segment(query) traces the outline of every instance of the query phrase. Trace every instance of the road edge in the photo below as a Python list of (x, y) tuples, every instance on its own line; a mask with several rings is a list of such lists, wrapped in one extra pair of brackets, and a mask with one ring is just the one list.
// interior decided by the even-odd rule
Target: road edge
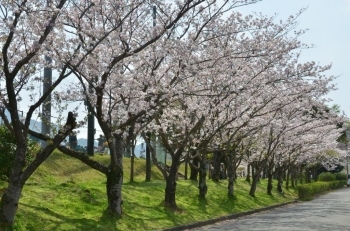
[(249, 215), (273, 209), (285, 206), (299, 202), (299, 200), (294, 200), (292, 201), (283, 203), (270, 206), (257, 209), (245, 212), (237, 213), (223, 216), (207, 220), (187, 224), (174, 227), (165, 229), (162, 230), (164, 231), (179, 231), (189, 229), (197, 228), (208, 225), (214, 224), (222, 221), (234, 219)]

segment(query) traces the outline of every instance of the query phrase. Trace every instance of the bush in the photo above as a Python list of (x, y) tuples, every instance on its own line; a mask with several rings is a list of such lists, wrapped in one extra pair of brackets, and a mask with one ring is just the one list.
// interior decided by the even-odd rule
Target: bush
[(336, 173), (334, 174), (336, 178), (336, 180), (340, 180), (338, 181), (343, 180), (347, 181), (347, 174), (343, 173)]
[(320, 181), (312, 183), (299, 185), (297, 186), (299, 198), (301, 200), (310, 200), (314, 197), (313, 196), (321, 193), (327, 191), (332, 190), (343, 187), (346, 183), (346, 180), (341, 180), (337, 181)]
[(336, 176), (332, 173), (328, 172), (324, 172), (322, 173), (318, 176), (318, 180), (321, 181), (325, 182), (334, 181), (336, 180)]
[[(15, 157), (16, 144), (16, 140), (15, 138), (5, 126), (0, 126), (0, 178), (4, 180), (7, 180), (9, 176), (11, 171), (11, 167)], [(34, 154), (38, 146), (38, 144), (37, 143), (33, 141), (28, 139), (28, 143), (26, 156), (25, 163), (25, 168), (34, 158)]]

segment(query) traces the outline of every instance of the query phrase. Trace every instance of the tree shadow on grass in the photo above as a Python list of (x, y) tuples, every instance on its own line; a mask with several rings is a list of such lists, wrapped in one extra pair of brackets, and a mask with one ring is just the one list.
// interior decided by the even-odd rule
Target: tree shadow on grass
[[(25, 230), (52, 230), (56, 231), (61, 230), (107, 230), (116, 231), (123, 230), (116, 227), (116, 223), (117, 219), (113, 219), (109, 216), (107, 221), (105, 214), (104, 213), (99, 221), (87, 218), (75, 218), (68, 215), (63, 215), (59, 213), (55, 212), (48, 208), (42, 207), (21, 203), (21, 206), (27, 207), (25, 217), (32, 221), (25, 224)], [(45, 214), (45, 217), (42, 217), (37, 214)]]
[[(124, 221), (128, 223), (138, 224), (138, 227), (133, 226), (134, 229), (139, 230), (144, 230), (146, 226), (151, 230), (157, 230), (166, 227), (166, 226), (171, 227), (181, 224), (181, 220), (178, 219), (178, 214), (182, 213), (182, 209), (172, 209), (165, 206), (162, 201), (157, 207), (152, 206), (142, 205), (138, 203), (126, 202), (130, 205), (127, 206), (134, 208), (141, 212), (136, 213), (134, 212), (131, 214), (126, 211), (122, 216)], [(162, 223), (162, 227), (158, 227), (156, 226)], [(152, 210), (152, 213), (148, 213), (147, 210)], [(109, 217), (108, 213), (105, 213), (106, 217)], [(127, 229), (131, 231), (131, 228)]]

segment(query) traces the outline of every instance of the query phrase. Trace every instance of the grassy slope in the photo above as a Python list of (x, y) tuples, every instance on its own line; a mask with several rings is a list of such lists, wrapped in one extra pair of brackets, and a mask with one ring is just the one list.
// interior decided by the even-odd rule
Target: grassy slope
[[(242, 179), (237, 179), (235, 191), (236, 195), (235, 199), (227, 197), (227, 181), (216, 183), (208, 181), (208, 194), (206, 200), (198, 200), (198, 194), (197, 183), (183, 180), (178, 181), (177, 194), (177, 202), (182, 211), (176, 213), (161, 206), (164, 195), (165, 183), (160, 172), (156, 168), (152, 168), (152, 182), (144, 182), (145, 161), (141, 159), (135, 159), (135, 177), (136, 183), (129, 183), (130, 159), (124, 159), (124, 167), (125, 173), (123, 191), (123, 202), (124, 213), (121, 219), (111, 218), (104, 210), (107, 206), (105, 190), (105, 184), (106, 180), (103, 174), (89, 168), (78, 161), (56, 152), (35, 172), (24, 188), (15, 225), (13, 230), (157, 230), (178, 225), (254, 209), (295, 199), (297, 194), (293, 191), (287, 191), (284, 195), (280, 195), (276, 192), (272, 197), (265, 194), (266, 182), (262, 180), (257, 189), (256, 199), (248, 196), (250, 185)], [(108, 156), (97, 156), (93, 158), (108, 164)], [(5, 182), (0, 182), (0, 189), (5, 186)]]

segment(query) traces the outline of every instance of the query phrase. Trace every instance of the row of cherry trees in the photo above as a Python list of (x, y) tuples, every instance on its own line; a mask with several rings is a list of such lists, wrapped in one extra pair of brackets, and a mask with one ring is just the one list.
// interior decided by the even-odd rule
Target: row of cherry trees
[[(332, 87), (329, 83), (334, 79), (324, 74), (331, 66), (320, 66), (313, 62), (299, 63), (300, 48), (309, 48), (298, 40), (305, 31), (295, 31), (298, 14), (280, 22), (262, 15), (244, 16), (235, 8), (258, 2), (254, 0), (185, 0), (172, 2), (152, 0), (95, 0), (77, 1), (53, 0), (47, 1), (1, 1), (1, 81), (7, 86), (0, 90), (1, 106), (11, 113), (11, 124), (7, 119), (3, 110), (0, 114), (17, 139), (16, 159), (13, 165), (8, 187), (1, 200), (0, 219), (3, 226), (13, 224), (21, 192), (26, 181), (40, 164), (57, 148), (105, 174), (107, 179), (108, 211), (119, 216), (122, 212), (123, 156), (127, 141), (137, 135), (156, 134), (173, 159), (169, 172), (156, 163), (166, 178), (165, 204), (176, 209), (176, 175), (180, 164), (192, 157), (199, 159), (199, 194), (204, 198), (207, 190), (206, 179), (206, 155), (208, 151), (226, 152), (229, 165), (229, 195), (234, 195), (234, 172), (242, 158), (254, 164), (256, 169), (250, 194), (254, 195), (257, 177), (263, 168), (268, 166), (271, 172), (277, 166), (292, 166), (322, 158), (328, 160), (325, 150), (334, 149), (339, 132), (336, 125), (342, 122), (341, 118), (324, 109), (323, 98)], [(63, 100), (75, 100), (83, 94), (108, 142), (110, 153), (110, 163), (107, 167), (79, 153), (59, 145), (73, 128), (82, 125), (69, 114), (66, 124), (56, 134), (39, 134), (29, 129), (30, 120), (50, 94), (54, 94), (52, 101), (64, 112)], [(48, 145), (37, 153), (35, 160), (25, 168), (26, 138), (28, 133), (46, 141)], [(36, 74), (41, 67), (49, 67), (55, 70), (52, 87), (41, 95), (37, 95), (37, 87), (41, 80)], [(19, 118), (20, 101), (24, 97), (30, 101), (23, 121)], [(44, 55), (51, 58), (50, 64), (45, 60)]]

